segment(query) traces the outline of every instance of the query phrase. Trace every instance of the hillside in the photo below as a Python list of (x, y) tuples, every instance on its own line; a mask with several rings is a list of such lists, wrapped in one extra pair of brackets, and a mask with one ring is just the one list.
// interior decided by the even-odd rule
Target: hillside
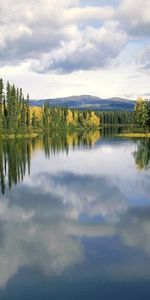
[(82, 95), (80, 96), (74, 96), (63, 98), (48, 99), (36, 100), (30, 100), (30, 105), (35, 106), (42, 106), (46, 100), (47, 101), (48, 101), (50, 105), (55, 106), (65, 106), (70, 108), (85, 109), (108, 111), (112, 110), (115, 111), (123, 111), (121, 110), (128, 111), (133, 111), (135, 103), (135, 101), (132, 101), (128, 99), (113, 97), (115, 98), (110, 98), (104, 99), (88, 95)]

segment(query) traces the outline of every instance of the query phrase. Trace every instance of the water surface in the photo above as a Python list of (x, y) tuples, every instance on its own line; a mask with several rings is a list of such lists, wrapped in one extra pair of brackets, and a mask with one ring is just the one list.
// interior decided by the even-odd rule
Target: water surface
[(35, 299), (40, 300), (76, 299), (127, 300), (150, 299), (150, 173), (149, 169), (150, 155), (150, 140), (132, 140), (113, 138), (114, 137), (104, 138), (97, 132), (82, 136), (72, 135), (63, 137), (58, 135), (51, 137), (47, 136), (31, 140), (5, 141), (0, 144), (0, 163), (1, 185), (0, 208), (0, 299), (5, 300)]

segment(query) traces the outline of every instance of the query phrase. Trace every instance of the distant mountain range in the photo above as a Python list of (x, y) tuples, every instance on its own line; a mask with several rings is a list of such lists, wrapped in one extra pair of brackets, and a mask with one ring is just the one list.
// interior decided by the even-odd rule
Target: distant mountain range
[(111, 98), (103, 99), (101, 98), (88, 95), (83, 95), (79, 96), (76, 96), (66, 97), (51, 99), (31, 100), (30, 101), (30, 105), (33, 106), (43, 106), (44, 102), (48, 101), (50, 105), (58, 107), (59, 106), (61, 106), (71, 108), (84, 110), (85, 109), (97, 110), (106, 111), (133, 111), (135, 105), (135, 101), (127, 99), (114, 97), (115, 98)]

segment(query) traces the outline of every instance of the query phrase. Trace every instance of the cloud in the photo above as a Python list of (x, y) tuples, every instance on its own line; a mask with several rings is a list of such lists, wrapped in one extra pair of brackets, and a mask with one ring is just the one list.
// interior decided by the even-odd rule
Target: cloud
[(0, 14), (0, 66), (18, 64), (28, 60), (31, 70), (40, 73), (47, 73), (51, 71), (58, 73), (69, 73), (80, 70), (93, 70), (103, 68), (111, 64), (114, 59), (121, 53), (129, 40), (129, 35), (140, 36), (149, 36), (150, 28), (150, 23), (149, 19), (150, 11), (150, 7), (149, 0), (123, 0), (115, 7), (111, 1), (105, 5), (98, 5), (87, 4), (82, 6), (80, 1), (73, 1), (69, 0), (65, 1), (60, 0), (56, 1), (52, 0), (38, 0), (36, 7), (33, 0), (15, 1), (10, 0), (6, 1), (2, 0)]
[[(60, 45), (62, 40), (64, 40), (70, 36), (66, 32), (66, 27), (62, 31), (63, 18), (60, 22), (59, 13), (63, 12), (63, 8), (70, 4), (71, 1), (67, 1), (64, 5), (62, 1), (54, 1), (38, 0), (36, 7), (34, 1), (29, 1), (27, 0), (19, 2), (18, 0), (14, 1), (10, 0), (6, 3), (2, 0), (0, 13), (1, 25), (0, 35), (1, 39), (0, 46), (0, 58), (1, 64), (12, 64), (17, 62), (21, 62), (25, 59), (30, 59), (34, 57), (38, 57), (39, 54), (48, 50), (50, 51)], [(12, 8), (10, 13), (10, 7)]]
[[(149, 92), (149, 84), (148, 71), (141, 72), (139, 63), (136, 59), (137, 54), (149, 41), (150, 24), (149, 19), (149, 0), (108, 0), (104, 1), (90, 0), (86, 1), (72, 0), (38, 0), (35, 7), (35, 1), (31, 0), (9, 0), (7, 1), (1, 0), (0, 7), (0, 61), (1, 75), (6, 80), (10, 80), (16, 84), (22, 86), (26, 93), (29, 92), (32, 98), (41, 98), (69, 96), (71, 94), (94, 94), (101, 97), (106, 97), (117, 96), (124, 97), (128, 88), (135, 99), (140, 95), (142, 96), (146, 91)], [(139, 75), (135, 80), (127, 75), (132, 75)], [(43, 75), (39, 77), (39, 72)], [(76, 87), (80, 82), (80, 86)]]
[[(120, 31), (117, 25), (113, 20), (114, 14), (114, 8), (111, 6), (99, 6), (95, 7), (91, 6), (81, 7), (79, 1), (70, 1), (38, 0), (36, 7), (34, 1), (25, 0), (20, 2), (17, 0), (9, 0), (6, 2), (2, 0), (0, 15), (0, 22), (1, 26), (0, 33), (0, 62), (1, 66), (8, 64), (13, 64), (20, 63), (26, 60), (31, 62), (31, 68), (38, 72), (47, 72), (51, 70), (59, 72), (70, 72), (82, 69), (82, 70), (95, 69), (107, 65), (111, 60), (119, 54), (126, 41), (126, 34)], [(12, 8), (10, 13), (10, 7)]]
[(112, 19), (115, 13), (115, 11), (113, 7), (111, 6), (91, 7), (93, 6), (79, 7), (80, 6), (73, 8), (66, 12), (66, 13), (65, 17), (67, 22), (81, 24), (87, 23), (88, 25), (90, 22), (91, 21), (99, 21), (99, 25), (100, 23), (100, 22)]
[(141, 54), (140, 52), (140, 56), (139, 54), (137, 58), (138, 63), (142, 70), (146, 72), (149, 71), (150, 71), (150, 47), (147, 47)]
[(79, 70), (90, 70), (95, 69), (106, 66), (111, 62), (112, 58), (117, 57), (122, 49), (126, 42), (126, 34), (119, 30), (116, 22), (109, 22), (99, 28), (94, 28), (90, 26), (86, 27), (84, 30), (80, 31), (76, 28), (73, 28), (73, 34), (74, 38), (70, 42), (66, 43), (59, 49), (55, 51), (50, 54), (48, 53), (42, 56), (41, 60), (33, 63), (32, 68), (38, 72), (44, 73), (53, 70), (60, 72), (68, 73)]
[(150, 13), (150, 4), (149, 0), (122, 0), (116, 14), (118, 19), (119, 19), (121, 25), (124, 29), (127, 32), (131, 35), (136, 36), (142, 36), (140, 37), (150, 36), (150, 17), (149, 19)]

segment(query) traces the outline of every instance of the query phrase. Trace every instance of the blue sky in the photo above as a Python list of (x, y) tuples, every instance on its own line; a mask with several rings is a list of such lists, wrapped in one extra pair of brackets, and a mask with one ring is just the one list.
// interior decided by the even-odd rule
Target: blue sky
[(92, 6), (98, 6), (96, 7), (101, 6), (111, 5), (113, 6), (118, 5), (118, 2), (119, 4), (121, 0), (80, 0), (80, 4), (83, 6), (89, 6), (87, 5)]
[(150, 1), (148, 0), (77, 0), (38, 0), (35, 7), (35, 0), (7, 0), (9, 1), (1, 0), (0, 7), (0, 73), (3, 78), (23, 87), (25, 93), (29, 92), (31, 98), (46, 98), (85, 94), (90, 94), (102, 97), (120, 96), (135, 99), (139, 96), (147, 97), (150, 93), (149, 81), (150, 71)]

